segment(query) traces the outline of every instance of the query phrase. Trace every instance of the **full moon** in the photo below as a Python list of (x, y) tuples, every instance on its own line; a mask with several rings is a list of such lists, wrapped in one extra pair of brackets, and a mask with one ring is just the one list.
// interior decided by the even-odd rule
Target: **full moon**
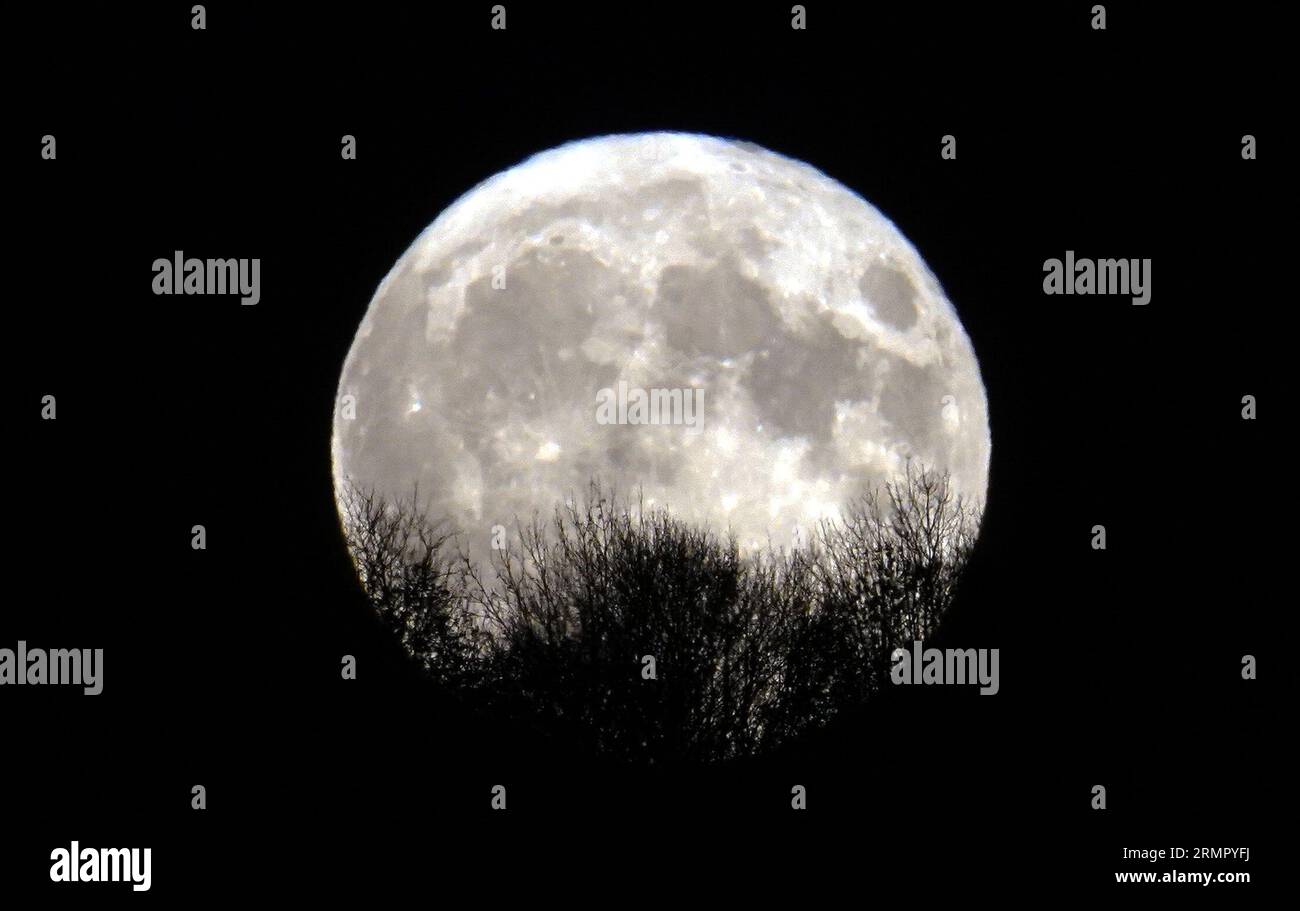
[(743, 550), (798, 547), (822, 520), (838, 520), (850, 503), (916, 464), (948, 473), (954, 492), (981, 506), (986, 494), (991, 446), (985, 393), (973, 347), (934, 274), (892, 222), (856, 193), (813, 167), (745, 142), (692, 134), (648, 133), (592, 138), (544, 152), (479, 184), (438, 216), (393, 266), (374, 294), (342, 369), (331, 438), (336, 495), (350, 482), (391, 498), (408, 497), (416, 486), (430, 518), (445, 523), (473, 559), (487, 561), (495, 529), (551, 517), (556, 506), (583, 497), (593, 480), (620, 499), (666, 510), (676, 518), (734, 537)]

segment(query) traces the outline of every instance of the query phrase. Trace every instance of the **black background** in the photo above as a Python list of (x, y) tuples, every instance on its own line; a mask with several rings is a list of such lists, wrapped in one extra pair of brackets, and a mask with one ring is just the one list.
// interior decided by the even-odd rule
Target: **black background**
[[(1092, 31), (1087, 2), (1038, 7), (810, 8), (807, 31), (791, 31), (789, 4), (597, 6), (510, 3), (505, 33), (490, 30), (490, 3), (265, 11), (209, 3), (207, 31), (191, 31), (189, 5), (15, 14), (7, 21), (9, 226), (6, 388), (10, 393), (9, 581), (0, 646), (105, 648), (104, 694), (49, 687), (0, 690), (0, 889), (49, 889), (49, 850), (68, 844), (153, 847), (154, 895), (235, 897), (261, 887), (332, 896), (347, 888), (501, 896), (556, 895), (667, 901), (700, 894), (800, 898), (955, 885), (996, 897), (1040, 885), (1067, 895), (1092, 889), (1180, 895), (1194, 886), (1114, 886), (1122, 847), (1250, 846), (1254, 886), (1265, 878), (1278, 802), (1284, 596), (1278, 593), (1293, 480), (1280, 440), (1285, 255), (1280, 23), (1241, 3), (1219, 14), (1109, 6), (1108, 30)], [(421, 680), (367, 612), (340, 538), (332, 496), (328, 440), (340, 366), (375, 286), (419, 232), (463, 191), (533, 153), (585, 136), (657, 128), (736, 136), (812, 164), (860, 193), (896, 223), (937, 273), (974, 343), (989, 396), (994, 451), (985, 525), (972, 569), (935, 645), (1000, 648), (1001, 693), (984, 699), (971, 688), (901, 688), (796, 749), (754, 763), (644, 771), (604, 765), (491, 723)], [(153, 296), (150, 263), (179, 249), (188, 256), (261, 258), (262, 300)], [(1042, 263), (1071, 249), (1081, 256), (1153, 259), (1150, 306), (1119, 297), (1045, 297)], [(127, 886), (57, 886), (56, 893), (97, 900), (132, 896)], [(1261, 420), (1240, 420), (1242, 394), (1259, 397)], [(509, 810), (489, 810), (491, 785), (508, 786)], [(58, 421), (38, 419), (44, 394), (58, 395)], [(1261, 680), (1240, 680), (1245, 653), (1258, 656)], [(341, 135), (358, 137), (358, 161), (340, 160)], [(791, 785), (807, 786), (809, 810), (790, 810)], [(1242, 134), (1257, 136), (1260, 160), (1241, 160)], [(39, 159), (42, 134), (57, 135), (57, 161)], [(341, 655), (358, 657), (358, 680), (340, 680)], [(192, 524), (207, 526), (208, 550), (190, 550)], [(1108, 810), (1090, 810), (1092, 785), (1108, 787)], [(940, 160), (942, 135), (957, 136), (958, 160)], [(210, 808), (190, 810), (190, 786), (202, 783)], [(1089, 547), (1095, 523), (1107, 526), (1108, 550)]]

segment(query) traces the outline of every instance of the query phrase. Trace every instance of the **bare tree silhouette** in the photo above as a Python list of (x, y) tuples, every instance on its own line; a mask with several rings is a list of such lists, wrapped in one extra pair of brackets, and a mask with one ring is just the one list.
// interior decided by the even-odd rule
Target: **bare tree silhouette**
[[(394, 504), (349, 485), (343, 495), (343, 527), (366, 594), (412, 655), (440, 682), (474, 693), (498, 711), (586, 744), (598, 752), (644, 762), (709, 761), (752, 755), (790, 741), (870, 697), (887, 682), (892, 649), (931, 634), (953, 598), (979, 529), (980, 512), (953, 494), (948, 476), (910, 466), (905, 476), (854, 503), (840, 522), (822, 522), (807, 548), (742, 556), (733, 538), (721, 540), (660, 510), (620, 504), (593, 483), (584, 505), (571, 502), (557, 508), (552, 521), (518, 526), (517, 543), (497, 552), (489, 569), (474, 563), (428, 520), (415, 497)], [(654, 657), (655, 677), (643, 673), (645, 655)]]
[(342, 515), (346, 543), (353, 557), (361, 585), (375, 609), (408, 650), (430, 674), (444, 684), (474, 685), (482, 668), (482, 643), (487, 634), (476, 626), (459, 591), (458, 578), (445, 556), (450, 537), (439, 531), (419, 506), (418, 488), (413, 488), (411, 499), (391, 502), (349, 483), (342, 491)]

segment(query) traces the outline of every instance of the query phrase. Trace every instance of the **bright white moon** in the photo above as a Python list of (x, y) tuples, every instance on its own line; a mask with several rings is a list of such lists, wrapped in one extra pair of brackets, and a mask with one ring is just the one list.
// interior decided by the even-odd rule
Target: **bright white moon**
[[(550, 517), (557, 503), (583, 496), (593, 477), (623, 497), (666, 508), (680, 519), (734, 532), (744, 548), (795, 545), (861, 493), (904, 471), (907, 460), (950, 472), (954, 489), (976, 505), (985, 500), (991, 447), (985, 393), (971, 343), (933, 274), (897, 228), (862, 198), (812, 167), (752, 145), (691, 134), (654, 133), (596, 138), (547, 151), (478, 185), (441, 214), (414, 242), (378, 287), (344, 365), (338, 394), (353, 397), (355, 416), (336, 409), (332, 445), (336, 487), (346, 478), (391, 497), (408, 497), (415, 482), (432, 519), (447, 521), (477, 560), (487, 555), (493, 526)], [(699, 403), (689, 422), (619, 423), (598, 418), (598, 403), (623, 389)]]

